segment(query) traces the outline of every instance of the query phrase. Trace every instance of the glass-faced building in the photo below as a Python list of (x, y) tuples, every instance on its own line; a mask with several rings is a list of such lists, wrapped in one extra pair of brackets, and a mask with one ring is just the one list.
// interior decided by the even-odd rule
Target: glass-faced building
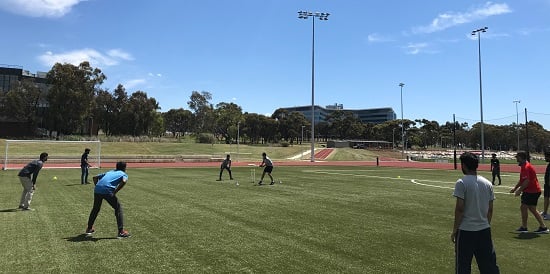
[[(334, 111), (338, 110), (346, 112), (350, 112), (362, 122), (365, 123), (370, 123), (377, 124), (396, 119), (396, 114), (392, 108), (388, 107), (382, 108), (378, 108), (364, 109), (354, 110), (344, 109), (342, 104), (337, 104), (333, 105), (329, 105), (324, 108), (316, 105), (314, 109), (314, 124), (325, 121), (327, 116)], [(312, 109), (311, 105), (309, 106), (303, 106), (280, 108), (289, 112), (299, 112), (303, 114), (308, 121), (312, 121)]]

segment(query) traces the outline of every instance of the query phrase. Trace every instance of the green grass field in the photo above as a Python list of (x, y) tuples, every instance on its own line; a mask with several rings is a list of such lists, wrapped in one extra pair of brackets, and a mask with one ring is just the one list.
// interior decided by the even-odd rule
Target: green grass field
[[(79, 169), (45, 169), (40, 173), (32, 206), (36, 211), (26, 212), (16, 210), (22, 188), (14, 170), (0, 171), (0, 272), (7, 273), (452, 273), (454, 269), (453, 245), (450, 240), (455, 200), (452, 196), (453, 183), (461, 175), (459, 171), (352, 167), (276, 167), (273, 174), (283, 182), (272, 186), (256, 186), (251, 183), (250, 168), (234, 167), (235, 181), (216, 182), (218, 168), (154, 169), (129, 169), (130, 183), (118, 194), (124, 208), (126, 228), (134, 235), (128, 239), (116, 239), (116, 224), (112, 209), (105, 202), (95, 224), (96, 232), (92, 238), (83, 236), (93, 197), (92, 185), (79, 185)], [(518, 174), (503, 174), (504, 186), (496, 187), (497, 197), (493, 222), (493, 236), (501, 273), (540, 273), (547, 254), (550, 250), (550, 235), (518, 234), (511, 233), (520, 225), (519, 199), (506, 193)], [(535, 219), (529, 216), (529, 230), (536, 229)], [(474, 273), (478, 273), (474, 262)]]

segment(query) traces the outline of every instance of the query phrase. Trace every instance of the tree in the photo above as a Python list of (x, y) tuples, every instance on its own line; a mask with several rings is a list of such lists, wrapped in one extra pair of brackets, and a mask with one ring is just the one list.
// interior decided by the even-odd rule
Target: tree
[(236, 129), (237, 123), (241, 120), (242, 112), (241, 107), (233, 103), (225, 103), (223, 102), (216, 105), (215, 114), (216, 120), (214, 133), (218, 136), (225, 140), (226, 143), (230, 143), (233, 139), (232, 136), (236, 136)]
[(156, 114), (156, 111), (160, 109), (159, 105), (154, 98), (148, 98), (147, 93), (143, 91), (135, 91), (130, 97), (127, 104), (124, 107), (124, 116), (130, 118), (126, 121), (130, 126), (130, 132), (127, 132), (133, 136), (137, 136), (145, 134), (150, 134)]
[(114, 101), (112, 113), (112, 118), (111, 118), (113, 122), (110, 126), (109, 131), (114, 135), (130, 134), (132, 125), (127, 122), (131, 117), (131, 113), (126, 111), (126, 107), (129, 102), (129, 98), (127, 93), (123, 85), (119, 84), (113, 93), (113, 99)]
[(193, 128), (193, 115), (191, 111), (182, 109), (172, 109), (162, 115), (164, 119), (166, 129), (174, 134), (174, 137), (179, 137), (179, 136), (191, 131)]
[(33, 81), (29, 80), (24, 80), (18, 83), (9, 91), (7, 93), (2, 104), (4, 106), (2, 114), (17, 121), (22, 121), (26, 122), (28, 134), (34, 133), (34, 130), (42, 120), (42, 116), (40, 112), (44, 109), (45, 103), (45, 93), (39, 89)]
[(152, 136), (160, 137), (164, 134), (165, 130), (164, 122), (162, 114), (156, 111), (152, 111), (151, 116), (152, 116), (152, 120), (151, 127), (149, 133)]
[(87, 129), (83, 123), (90, 117), (93, 107), (94, 97), (99, 87), (107, 77), (99, 69), (90, 67), (90, 63), (86, 61), (77, 66), (70, 64), (62, 64), (56, 63), (47, 74), (47, 80), (51, 87), (48, 92), (47, 98), (49, 105), (48, 110), (46, 114), (49, 128), (65, 134), (69, 134), (74, 133), (79, 130)]
[(210, 101), (212, 97), (211, 93), (206, 91), (199, 92), (197, 91), (193, 91), (189, 101), (187, 103), (190, 109), (194, 112), (195, 118), (195, 131), (197, 134), (203, 132), (213, 132), (214, 128), (214, 118), (213, 107)]
[(93, 116), (98, 127), (102, 129), (106, 135), (111, 135), (113, 126), (116, 126), (116, 120), (115, 114), (117, 111), (115, 99), (112, 94), (105, 90), (100, 90), (97, 95), (95, 99), (95, 108), (93, 111)]

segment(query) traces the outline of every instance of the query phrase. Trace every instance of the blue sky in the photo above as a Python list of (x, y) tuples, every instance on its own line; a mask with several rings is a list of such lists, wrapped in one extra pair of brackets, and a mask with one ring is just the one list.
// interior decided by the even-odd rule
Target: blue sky
[(329, 12), (328, 21), (315, 21), (315, 104), (322, 106), (338, 103), (349, 109), (392, 107), (400, 119), (401, 113), (399, 83), (403, 82), (403, 117), (411, 120), (424, 118), (442, 123), (451, 121), (454, 113), (459, 121), (471, 124), (481, 121), (477, 37), (471, 35), (471, 31), (487, 26), (487, 32), (481, 34), (481, 45), (484, 123), (501, 125), (516, 122), (516, 105), (513, 101), (518, 100), (519, 121), (524, 124), (526, 107), (528, 118), (550, 129), (549, 87), (550, 75), (550, 0), (472, 1), (395, 0), (379, 1), (351, 0), (156, 0), (1, 0), (0, 5), (0, 23), (3, 27), (0, 63), (20, 66), (32, 72), (49, 70), (55, 62), (77, 64), (86, 59), (109, 77), (102, 87), (112, 90), (121, 82), (130, 94), (140, 89), (158, 101), (163, 112), (177, 108), (188, 109), (187, 102), (192, 91), (207, 91), (213, 94), (212, 103), (232, 102), (241, 106), (243, 111), (270, 115), (276, 108), (311, 105), (311, 77), (312, 21), (298, 18), (298, 11)]

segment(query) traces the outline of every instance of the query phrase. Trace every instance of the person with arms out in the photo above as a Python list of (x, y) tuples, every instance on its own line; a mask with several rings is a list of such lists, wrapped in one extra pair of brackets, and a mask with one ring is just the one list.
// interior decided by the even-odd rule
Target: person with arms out
[(88, 148), (87, 147), (81, 157), (81, 184), (89, 184), (88, 180), (89, 170), (90, 165), (88, 161), (88, 156), (91, 150)]
[(521, 204), (520, 208), (521, 216), (521, 225), (515, 232), (522, 233), (528, 232), (527, 226), (528, 212), (529, 210), (539, 223), (539, 228), (533, 232), (536, 233), (549, 233), (548, 229), (544, 223), (541, 215), (536, 209), (537, 203), (541, 193), (541, 189), (534, 168), (528, 160), (528, 156), (527, 152), (521, 151), (516, 154), (516, 160), (521, 167), (519, 180), (515, 187), (510, 190), (510, 193), (515, 193), (515, 197), (521, 195)]
[(224, 170), (227, 170), (229, 174), (230, 178), (230, 180), (233, 180), (231, 169), (231, 164), (232, 162), (229, 154), (227, 154), (221, 165), (220, 174), (219, 172), (219, 177), (218, 181), (221, 181), (222, 179), (222, 174)]
[(272, 185), (274, 184), (274, 180), (272, 175), (271, 175), (273, 168), (273, 164), (272, 160), (268, 157), (266, 153), (262, 153), (262, 163), (258, 166), (260, 167), (264, 167), (264, 169), (260, 180), (257, 184), (261, 186), (263, 183), (264, 176), (267, 174), (270, 177), (271, 181), (270, 185)]
[(501, 185), (500, 166), (500, 164), (499, 159), (496, 158), (496, 154), (494, 152), (490, 161), (490, 167), (492, 174), (492, 185), (495, 185), (495, 177), (498, 177), (498, 181), (499, 181), (498, 185)]
[(23, 190), (18, 208), (24, 210), (32, 210), (30, 207), (31, 202), (36, 186), (37, 177), (44, 164), (48, 159), (48, 153), (44, 152), (40, 154), (40, 155), (38, 160), (34, 160), (30, 162), (19, 171), (18, 176), (23, 187)]
[(102, 201), (106, 200), (109, 204), (114, 209), (115, 213), (118, 230), (118, 238), (124, 238), (131, 237), (127, 230), (124, 230), (123, 209), (116, 195), (125, 185), (127, 183), (128, 177), (126, 173), (126, 162), (116, 162), (116, 169), (93, 177), (93, 181), (95, 185), (94, 192), (94, 204), (89, 216), (87, 229), (86, 230), (86, 234), (90, 235), (95, 232), (94, 223), (102, 206)]
[(456, 273), (471, 273), (471, 264), (473, 256), (475, 256), (480, 273), (500, 273), (499, 268), (496, 262), (496, 255), (492, 240), (490, 225), (493, 213), (493, 202), (495, 198), (492, 184), (484, 177), (477, 175), (477, 169), (479, 165), (479, 159), (475, 154), (468, 152), (464, 152), (460, 157), (462, 171), (464, 175), (462, 178), (457, 180), (453, 194), (456, 199), (454, 224), (451, 239), (455, 246)]
[(544, 220), (550, 220), (550, 215), (548, 215), (548, 210), (550, 203), (550, 147), (547, 147), (544, 152), (545, 161), (548, 162), (545, 173), (544, 180), (544, 190), (543, 194), (544, 198), (543, 212), (541, 214)]

